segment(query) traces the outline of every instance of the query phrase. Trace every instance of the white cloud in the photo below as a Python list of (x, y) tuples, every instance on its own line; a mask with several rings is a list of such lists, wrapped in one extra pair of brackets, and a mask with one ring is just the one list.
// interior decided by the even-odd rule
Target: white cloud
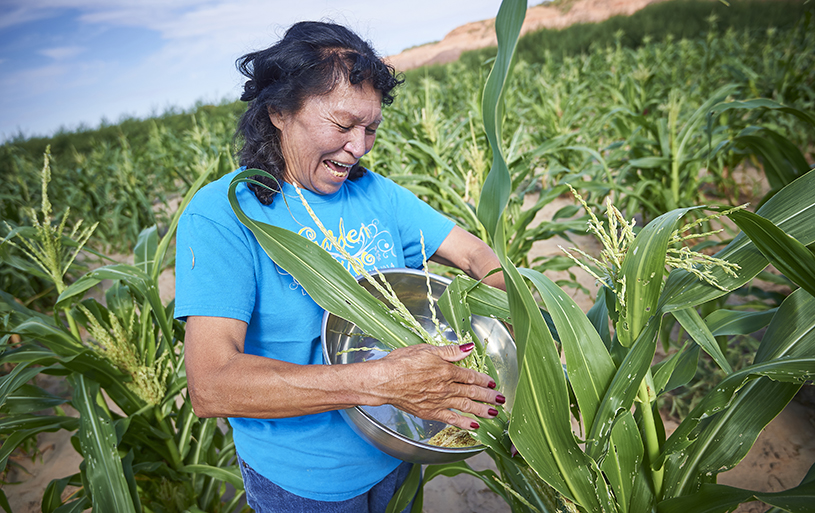
[[(0, 133), (18, 125), (27, 132), (48, 133), (61, 126), (96, 125), (103, 115), (110, 119), (119, 119), (122, 113), (145, 116), (168, 106), (188, 108), (197, 100), (213, 101), (239, 97), (242, 81), (234, 66), (235, 59), (246, 53), (266, 47), (278, 40), (290, 25), (300, 20), (329, 20), (346, 25), (369, 41), (384, 55), (394, 54), (410, 46), (441, 39), (451, 30), (465, 23), (496, 16), (501, 0), (413, 0), (409, 3), (374, 0), (289, 0), (285, 1), (247, 0), (4, 0), (0, 13), (0, 28), (35, 20), (65, 15), (70, 10), (80, 13), (74, 19), (83, 31), (93, 30), (101, 32), (119, 27), (132, 27), (149, 30), (156, 34), (152, 52), (135, 55), (130, 61), (88, 61), (94, 49), (67, 41), (31, 50), (54, 59), (50, 65), (35, 69), (5, 71), (0, 77), (0, 109), (3, 113)], [(125, 52), (120, 52), (116, 59), (125, 59)], [(62, 65), (71, 58), (71, 66)]]
[(62, 47), (57, 47), (38, 50), (39, 53), (55, 60), (66, 60), (75, 57), (85, 51), (86, 48), (78, 46), (66, 46)]

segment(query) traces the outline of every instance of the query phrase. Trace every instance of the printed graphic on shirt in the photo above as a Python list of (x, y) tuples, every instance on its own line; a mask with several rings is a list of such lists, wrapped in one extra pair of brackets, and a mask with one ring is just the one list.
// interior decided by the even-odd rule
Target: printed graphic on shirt
[[(357, 228), (346, 229), (343, 218), (339, 221), (338, 234), (332, 230), (328, 231), (337, 241), (340, 246), (356, 261), (362, 264), (366, 270), (380, 269), (396, 267), (398, 261), (392, 236), (388, 230), (380, 229), (378, 220), (374, 219), (368, 224), (363, 223)], [(348, 270), (352, 274), (356, 275), (350, 263), (333, 245), (327, 236), (318, 241), (318, 233), (313, 227), (302, 227), (298, 233), (309, 240), (317, 243)], [(307, 294), (294, 277), (288, 288), (294, 290), (300, 289), (302, 293)], [(282, 275), (288, 275), (288, 273), (276, 265), (278, 272)]]

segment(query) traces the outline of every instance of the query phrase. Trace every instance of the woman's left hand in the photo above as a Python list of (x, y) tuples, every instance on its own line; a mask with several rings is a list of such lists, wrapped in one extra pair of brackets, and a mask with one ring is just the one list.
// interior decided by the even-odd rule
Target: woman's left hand
[(478, 428), (478, 422), (458, 412), (467, 413), (486, 418), (494, 418), (498, 412), (493, 406), (503, 404), (505, 400), (504, 396), (496, 392), (494, 380), (486, 374), (454, 365), (454, 363), (467, 357), (473, 349), (472, 344), (461, 345), (455, 344), (441, 347), (420, 344), (395, 350), (385, 357), (369, 364), (378, 366), (377, 371), (370, 373), (374, 384), (368, 392), (380, 398), (382, 404), (390, 404), (406, 412), (427, 420), (436, 420), (468, 430)]

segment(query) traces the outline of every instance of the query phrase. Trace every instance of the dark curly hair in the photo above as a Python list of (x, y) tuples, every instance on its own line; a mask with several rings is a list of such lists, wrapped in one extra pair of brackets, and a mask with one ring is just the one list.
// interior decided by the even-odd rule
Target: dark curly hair
[[(328, 93), (343, 79), (354, 85), (368, 82), (380, 93), (382, 105), (390, 105), (394, 99), (393, 89), (404, 81), (401, 75), (396, 75), (393, 67), (383, 62), (370, 45), (349, 29), (333, 23), (317, 22), (299, 22), (289, 28), (281, 40), (267, 49), (247, 54), (236, 60), (237, 69), (247, 78), (241, 100), (249, 103), (246, 111), (240, 118), (235, 135), (236, 141), (243, 139), (238, 155), (240, 164), (249, 168), (263, 169), (282, 182), (285, 164), (281, 150), (279, 130), (271, 123), (270, 112), (297, 113), (307, 98)], [(271, 190), (252, 183), (248, 185), (263, 204), (271, 204), (277, 188), (275, 181), (257, 174), (254, 179), (269, 186)], [(358, 164), (350, 171), (349, 179), (357, 179), (365, 173), (364, 168)]]

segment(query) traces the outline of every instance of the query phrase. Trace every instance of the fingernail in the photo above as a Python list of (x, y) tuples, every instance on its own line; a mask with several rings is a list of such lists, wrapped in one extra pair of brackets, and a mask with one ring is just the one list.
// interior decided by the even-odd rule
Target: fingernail
[(506, 398), (503, 395), (499, 394), (498, 394), (495, 399), (496, 403), (500, 404), (504, 404), (506, 402)]
[(511, 445), (510, 453), (513, 458), (519, 454), (514, 444)]
[(496, 384), (495, 381), (490, 381), (487, 386), (491, 389), (495, 389), (496, 388)]
[(488, 415), (492, 417), (493, 417), (497, 416), (499, 412), (495, 409), (494, 408), (490, 408), (488, 411)]
[(466, 353), (470, 351), (474, 348), (475, 344), (472, 342), (464, 344), (463, 344), (459, 346), (461, 351)]
[(478, 423), (474, 421), (470, 423), (471, 429), (478, 429), (480, 427)]

